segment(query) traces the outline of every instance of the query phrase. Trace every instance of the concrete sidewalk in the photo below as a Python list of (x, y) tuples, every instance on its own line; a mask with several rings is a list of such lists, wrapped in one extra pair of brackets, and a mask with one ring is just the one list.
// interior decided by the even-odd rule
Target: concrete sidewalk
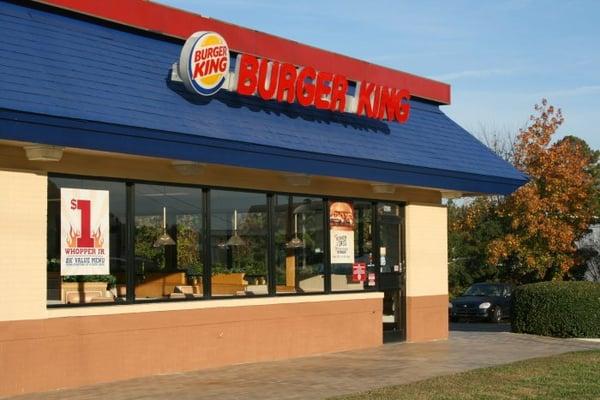
[(337, 395), (357, 392), (384, 386), (403, 384), (436, 376), (536, 357), (548, 356), (566, 352), (590, 349), (600, 349), (600, 343), (549, 338), (500, 332), (478, 331), (476, 324), (463, 327), (455, 326), (448, 341), (413, 344), (401, 343), (387, 344), (378, 348), (266, 363), (249, 364), (171, 375), (156, 376), (84, 387), (78, 389), (64, 390), (13, 397), (9, 399), (80, 400), (123, 400), (144, 399), (159, 400), (170, 399), (185, 400), (208, 399), (319, 399)]

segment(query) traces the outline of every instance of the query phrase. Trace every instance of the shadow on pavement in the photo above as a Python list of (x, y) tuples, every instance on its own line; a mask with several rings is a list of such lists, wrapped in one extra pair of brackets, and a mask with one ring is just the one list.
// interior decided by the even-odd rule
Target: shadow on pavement
[(482, 332), (510, 332), (511, 326), (509, 322), (496, 324), (494, 323), (470, 322), (459, 322), (455, 323), (450, 323), (450, 331)]

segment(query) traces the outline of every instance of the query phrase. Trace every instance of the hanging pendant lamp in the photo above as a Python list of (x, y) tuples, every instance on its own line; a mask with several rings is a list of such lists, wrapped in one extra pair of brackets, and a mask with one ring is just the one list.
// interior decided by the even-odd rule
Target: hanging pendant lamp
[(163, 229), (162, 234), (158, 237), (153, 246), (156, 248), (164, 246), (173, 245), (177, 244), (176, 243), (171, 236), (167, 233), (166, 228), (166, 207), (163, 207)]
[(241, 246), (245, 245), (245, 241), (242, 238), (238, 236), (237, 227), (237, 209), (235, 209), (234, 212), (234, 227), (233, 234), (225, 244), (225, 246), (229, 247), (232, 246)]
[(294, 212), (294, 238), (293, 238), (285, 244), (285, 247), (291, 249), (304, 247), (304, 243), (298, 236), (298, 229), (297, 225), (298, 219), (298, 214)]

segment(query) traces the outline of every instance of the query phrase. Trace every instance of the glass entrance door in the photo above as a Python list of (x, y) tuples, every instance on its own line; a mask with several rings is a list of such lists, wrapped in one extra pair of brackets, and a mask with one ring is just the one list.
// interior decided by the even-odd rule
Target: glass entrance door
[(403, 242), (403, 217), (402, 208), (395, 204), (380, 203), (377, 205), (379, 232), (378, 250), (379, 280), (379, 289), (384, 292), (383, 311), (383, 319), (384, 339), (404, 340), (405, 336), (405, 328), (404, 303), (405, 299), (404, 288)]

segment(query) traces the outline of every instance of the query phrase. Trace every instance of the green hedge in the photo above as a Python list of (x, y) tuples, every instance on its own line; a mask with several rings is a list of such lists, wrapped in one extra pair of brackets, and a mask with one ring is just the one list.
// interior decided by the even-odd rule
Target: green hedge
[(591, 337), (600, 338), (600, 283), (588, 282), (546, 282), (524, 285), (517, 288), (513, 293), (512, 314), (512, 331), (516, 332), (558, 337)]

